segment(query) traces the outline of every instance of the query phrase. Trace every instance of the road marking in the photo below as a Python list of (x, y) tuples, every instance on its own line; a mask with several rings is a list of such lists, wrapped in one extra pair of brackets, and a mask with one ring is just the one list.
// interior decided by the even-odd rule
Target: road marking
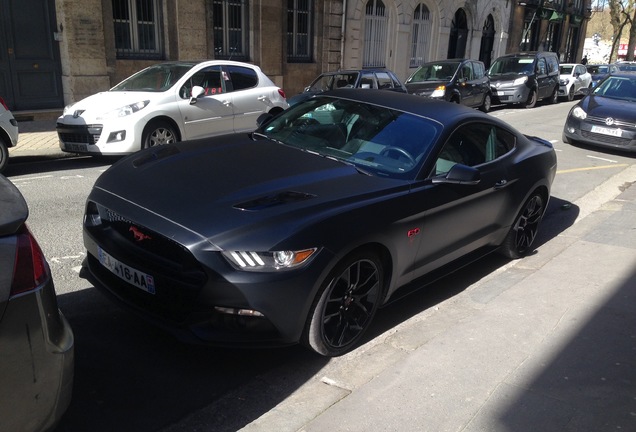
[(604, 158), (599, 157), (590, 155), (587, 155), (588, 158), (604, 161), (612, 163), (618, 163), (618, 161)]
[(84, 176), (80, 175), (74, 175), (72, 176), (64, 176), (60, 177), (61, 180), (76, 179), (80, 178), (84, 178)]
[(86, 254), (82, 253), (78, 254), (80, 255), (72, 255), (68, 256), (56, 257), (49, 258), (49, 261), (57, 264), (61, 263), (62, 260), (73, 260), (81, 258)]
[(54, 177), (51, 175), (45, 175), (47, 176), (30, 177), (24, 178), (11, 178), (12, 183), (13, 182), (20, 181), (27, 181), (43, 179), (50, 178)]
[(558, 169), (557, 174), (561, 174), (577, 172), (592, 170), (610, 169), (622, 167), (627, 167), (631, 165), (627, 164), (617, 164), (615, 165), (609, 165), (592, 167), (578, 168), (571, 169), (565, 170), (559, 170)]

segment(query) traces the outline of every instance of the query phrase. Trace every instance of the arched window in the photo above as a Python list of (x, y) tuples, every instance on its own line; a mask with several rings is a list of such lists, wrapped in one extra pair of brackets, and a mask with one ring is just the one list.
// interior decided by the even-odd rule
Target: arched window
[(463, 58), (465, 54), (468, 32), (467, 16), (463, 9), (458, 9), (451, 24), (451, 29), (449, 39), (449, 46), (447, 58)]
[(488, 69), (491, 63), (492, 57), (492, 52), (494, 44), (495, 37), (494, 18), (489, 14), (484, 24), (482, 32), (481, 44), (480, 49), (479, 60), (483, 62)]
[(412, 43), (410, 63), (410, 67), (417, 67), (424, 63), (428, 60), (427, 55), (430, 45), (431, 25), (429, 9), (423, 4), (419, 4), (414, 11), (412, 33)]
[(363, 58), (363, 67), (384, 67), (386, 56), (386, 43), (388, 28), (388, 13), (384, 4), (381, 0), (369, 0), (366, 5), (365, 16), (365, 32)]

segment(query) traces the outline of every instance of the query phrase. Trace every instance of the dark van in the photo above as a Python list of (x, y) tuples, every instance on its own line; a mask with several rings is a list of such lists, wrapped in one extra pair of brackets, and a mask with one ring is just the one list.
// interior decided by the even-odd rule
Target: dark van
[(491, 97), (490, 82), (486, 73), (484, 64), (480, 61), (468, 59), (450, 59), (426, 63), (422, 65), (412, 73), (405, 83), (408, 92), (416, 95), (445, 100), (451, 102), (459, 103), (488, 112), (491, 106)]
[(558, 103), (559, 73), (559, 62), (556, 52), (522, 52), (502, 56), (496, 59), (491, 66), (488, 72), (490, 79), (494, 103), (509, 104), (523, 104), (529, 108), (535, 107), (537, 102), (544, 99), (551, 103)]

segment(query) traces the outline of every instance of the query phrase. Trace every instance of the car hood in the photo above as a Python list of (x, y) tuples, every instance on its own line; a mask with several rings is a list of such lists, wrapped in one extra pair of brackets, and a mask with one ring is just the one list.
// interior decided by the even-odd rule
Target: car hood
[(438, 87), (442, 85), (448, 85), (450, 82), (443, 80), (433, 80), (435, 81), (416, 82), (406, 83), (405, 85), (409, 93), (417, 93), (421, 92), (432, 91)]
[(504, 73), (506, 74), (501, 74), (489, 75), (489, 78), (491, 82), (491, 84), (495, 84), (498, 82), (504, 82), (513, 81), (519, 78), (521, 78), (526, 74), (512, 73)]
[(611, 117), (618, 120), (632, 122), (636, 122), (636, 110), (634, 110), (634, 103), (635, 102), (594, 95), (590, 95), (581, 100), (580, 105), (586, 112), (588, 116), (603, 118)]
[[(155, 217), (196, 234), (221, 248), (248, 238), (271, 239), (267, 243), (274, 244), (305, 225), (331, 214), (345, 211), (361, 201), (377, 199), (387, 193), (387, 189), (408, 190), (406, 181), (388, 179), (366, 175), (343, 163), (263, 139), (253, 141), (246, 133), (196, 141), (182, 142), (175, 145), (139, 152), (120, 161), (107, 170), (96, 182), (94, 191), (106, 191), (114, 200), (97, 198), (105, 206), (116, 205), (112, 210), (131, 220), (152, 224)], [(146, 226), (164, 232), (171, 229)]]
[(28, 216), (28, 207), (23, 197), (17, 188), (5, 177), (0, 174), (0, 208), (3, 208), (0, 212), (0, 237), (14, 234), (17, 230), (26, 220)]
[(161, 97), (165, 92), (158, 93), (156, 92), (144, 92), (136, 91), (132, 92), (124, 91), (108, 91), (95, 94), (81, 100), (71, 105), (65, 110), (68, 116), (72, 116), (75, 111), (82, 111), (82, 116), (87, 117), (91, 117), (135, 103), (147, 100), (152, 101)]

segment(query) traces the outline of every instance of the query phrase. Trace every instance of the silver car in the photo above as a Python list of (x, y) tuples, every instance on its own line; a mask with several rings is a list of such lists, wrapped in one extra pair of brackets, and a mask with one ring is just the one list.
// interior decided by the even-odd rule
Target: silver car
[(0, 96), (0, 174), (5, 169), (8, 163), (9, 155), (8, 148), (13, 147), (17, 145), (19, 132), (18, 131), (18, 124), (13, 116), (4, 100)]
[(65, 108), (62, 116), (58, 118), (57, 127), (61, 150), (74, 153), (119, 155), (128, 154), (148, 147), (236, 132), (250, 132), (257, 128), (256, 119), (263, 113), (275, 114), (288, 108), (285, 93), (278, 87), (255, 65), (239, 62), (215, 60), (199, 62), (178, 61), (153, 65), (129, 77), (108, 91), (95, 94)]
[(2, 205), (0, 218), (0, 430), (25, 432), (51, 430), (57, 423), (71, 401), (74, 366), (74, 336), (69, 324), (59, 310), (50, 270), (42, 251), (25, 223), (28, 213), (26, 202), (16, 187), (5, 177), (0, 174), (0, 201)]

